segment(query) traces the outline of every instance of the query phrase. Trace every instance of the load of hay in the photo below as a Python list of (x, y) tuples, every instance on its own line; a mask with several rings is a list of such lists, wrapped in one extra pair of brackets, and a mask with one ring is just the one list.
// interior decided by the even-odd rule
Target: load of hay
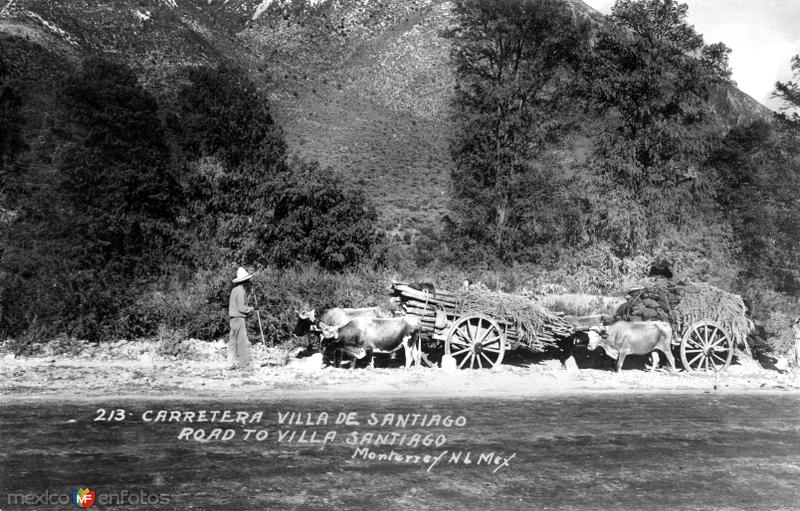
[(493, 318), (503, 327), (508, 326), (506, 334), (508, 339), (512, 344), (519, 343), (533, 351), (544, 351), (548, 348), (556, 345), (557, 339), (569, 336), (572, 331), (571, 325), (560, 315), (547, 309), (528, 297), (483, 289), (470, 288), (457, 293), (460, 303), (459, 312), (464, 315), (474, 313), (483, 313)]
[(644, 286), (628, 290), (628, 300), (617, 309), (616, 317), (627, 320), (662, 320), (670, 322), (676, 335), (682, 335), (695, 322), (713, 322), (720, 326), (738, 345), (742, 345), (747, 349), (746, 339), (753, 325), (747, 316), (746, 307), (741, 297), (708, 284), (685, 281), (674, 282), (664, 281), (647, 287)]
[(421, 317), (424, 333), (442, 333), (445, 325), (436, 322), (438, 310), (445, 313), (449, 324), (461, 317), (472, 314), (484, 314), (494, 319), (505, 332), (508, 341), (514, 346), (521, 345), (532, 351), (543, 351), (556, 345), (557, 339), (569, 336), (573, 328), (557, 313), (550, 311), (528, 297), (489, 290), (483, 286), (475, 286), (457, 291), (418, 289), (403, 283), (392, 283), (393, 297), (397, 297), (406, 313)]

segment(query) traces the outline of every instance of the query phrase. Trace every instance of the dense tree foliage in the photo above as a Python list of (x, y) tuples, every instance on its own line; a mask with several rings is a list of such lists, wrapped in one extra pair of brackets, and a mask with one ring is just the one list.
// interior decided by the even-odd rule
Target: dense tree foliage
[(65, 86), (61, 99), (61, 132), (66, 140), (59, 165), (67, 226), (72, 235), (82, 245), (81, 263), (87, 267), (100, 268), (124, 275), (138, 276), (150, 274), (172, 256), (174, 219), (182, 203), (178, 182), (169, 164), (169, 149), (165, 142), (156, 101), (140, 86), (134, 73), (123, 65), (93, 57), (84, 64), (82, 72)]
[(467, 237), (494, 249), (494, 253), (508, 260), (520, 253), (520, 249), (544, 241), (553, 227), (552, 208), (551, 169), (543, 162), (545, 151), (569, 129), (571, 120), (566, 114), (577, 77), (576, 69), (588, 46), (588, 24), (577, 19), (565, 3), (557, 0), (500, 0), (492, 2), (467, 0), (455, 2), (454, 10), (457, 26), (447, 34), (453, 41), (453, 56), (457, 80), (455, 99), (456, 135), (451, 146), (456, 167), (452, 174), (454, 197), (452, 204), (460, 232)]
[(24, 121), (21, 111), (22, 97), (8, 73), (5, 63), (0, 58), (0, 218), (3, 217), (3, 208), (10, 206), (8, 193), (15, 187), (11, 184), (16, 180), (15, 171), (16, 159), (24, 151), (26, 147), (22, 132)]
[(791, 71), (792, 75), (791, 79), (784, 82), (777, 82), (775, 86), (774, 97), (783, 101), (783, 106), (780, 118), (786, 125), (792, 129), (797, 130), (800, 126), (800, 55), (795, 55), (791, 60)]
[[(273, 123), (267, 97), (242, 70), (225, 65), (214, 68), (198, 68), (188, 72), (189, 83), (180, 91), (169, 122), (186, 164), (185, 188), (189, 197), (185, 221), (193, 235), (191, 241), (198, 248), (193, 251), (201, 265), (224, 258), (249, 265), (269, 263), (265, 237), (269, 229), (271, 201), (278, 176), (286, 170), (285, 144), (281, 130)], [(207, 247), (215, 247), (216, 251), (209, 251)]]
[(62, 141), (56, 174), (40, 180), (21, 205), (17, 217), (5, 229), (7, 248), (1, 263), (12, 281), (4, 290), (7, 301), (4, 308), (16, 317), (17, 327), (43, 320), (50, 324), (90, 338), (107, 333), (106, 329), (123, 307), (133, 299), (132, 293), (137, 283), (153, 277), (174, 257), (174, 218), (181, 201), (178, 184), (169, 167), (169, 151), (164, 141), (155, 100), (141, 88), (135, 75), (125, 66), (98, 58), (85, 61), (82, 70), (65, 85), (58, 98), (59, 110), (55, 130)]
[[(4, 251), (0, 255), (0, 331), (14, 335), (27, 330), (36, 334), (67, 333), (94, 340), (116, 335), (151, 335), (160, 325), (191, 326), (192, 331), (215, 336), (224, 325), (221, 313), (225, 299), (224, 279), (214, 278), (215, 286), (198, 285), (187, 290), (193, 274), (243, 265), (251, 267), (313, 263), (338, 271), (369, 257), (375, 238), (375, 213), (360, 191), (343, 191), (334, 172), (310, 163), (287, 164), (283, 135), (270, 116), (268, 99), (241, 70), (225, 66), (189, 70), (186, 84), (168, 106), (166, 116), (152, 96), (142, 88), (130, 67), (94, 56), (59, 89), (49, 135), (57, 148), (53, 168), (39, 175), (26, 175), (26, 188), (15, 193), (18, 204), (13, 216), (0, 223)], [(20, 150), (16, 110), (21, 103), (12, 90), (3, 86), (3, 165), (12, 160)], [(170, 130), (162, 128), (162, 117), (167, 117)]]
[(724, 207), (741, 243), (739, 254), (743, 269), (741, 277), (744, 282), (755, 281), (766, 283), (770, 288), (783, 293), (797, 294), (800, 290), (800, 254), (797, 250), (797, 241), (800, 237), (800, 202), (795, 192), (800, 184), (800, 118), (800, 92), (797, 87), (800, 74), (800, 57), (795, 56), (791, 61), (792, 79), (776, 83), (774, 95), (784, 103), (774, 123), (759, 122), (733, 128), (711, 155), (708, 162), (720, 179), (718, 201)]
[(378, 240), (374, 228), (377, 215), (373, 207), (368, 204), (362, 190), (344, 190), (335, 173), (328, 169), (321, 169), (319, 165), (295, 160), (292, 165), (292, 171), (284, 174), (276, 186), (273, 216), (265, 248), (275, 263), (284, 266), (290, 266), (297, 263), (317, 263), (325, 269), (339, 270), (369, 258), (371, 250)]
[(172, 127), (177, 131), (179, 144), (190, 160), (203, 156), (216, 157), (231, 169), (244, 164), (263, 164), (269, 167), (275, 167), (281, 162), (285, 154), (285, 144), (281, 130), (273, 120), (266, 95), (242, 69), (224, 63), (214, 67), (203, 67), (187, 70), (188, 83), (179, 93), (171, 120)]
[(741, 244), (740, 258), (744, 269), (741, 276), (744, 280), (755, 279), (767, 282), (776, 290), (795, 293), (800, 290), (800, 255), (797, 250), (797, 241), (800, 237), (800, 200), (795, 192), (800, 183), (800, 153), (796, 150), (797, 138), (778, 131), (765, 121), (750, 125), (734, 128), (710, 159), (722, 182), (718, 199), (725, 208)]
[(632, 254), (652, 246), (668, 226), (711, 213), (692, 208), (696, 197), (709, 192), (710, 182), (696, 171), (718, 134), (707, 102), (712, 86), (727, 79), (727, 48), (720, 44), (705, 46), (701, 37), (686, 20), (687, 7), (672, 0), (619, 0), (612, 9), (611, 24), (600, 31), (590, 64), (585, 68), (592, 92), (592, 105), (602, 117), (604, 128), (596, 146), (597, 165), (606, 188), (605, 210), (599, 214), (608, 220), (600, 235), (612, 241), (620, 254)]

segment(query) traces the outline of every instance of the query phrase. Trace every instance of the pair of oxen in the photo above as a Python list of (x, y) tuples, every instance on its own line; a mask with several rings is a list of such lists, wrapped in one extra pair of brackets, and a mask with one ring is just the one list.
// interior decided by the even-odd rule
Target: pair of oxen
[(298, 321), (293, 334), (300, 336), (315, 332), (319, 334), (322, 346), (323, 360), (327, 363), (332, 360), (334, 365), (339, 365), (343, 354), (351, 357), (351, 367), (355, 367), (358, 360), (367, 359), (372, 367), (374, 361), (372, 356), (376, 353), (393, 353), (403, 348), (406, 368), (410, 367), (412, 361), (419, 365), (421, 356), (420, 345), (421, 324), (417, 318), (409, 316), (397, 316), (378, 307), (360, 308), (340, 308), (336, 307), (326, 311), (317, 319), (315, 310), (298, 312)]

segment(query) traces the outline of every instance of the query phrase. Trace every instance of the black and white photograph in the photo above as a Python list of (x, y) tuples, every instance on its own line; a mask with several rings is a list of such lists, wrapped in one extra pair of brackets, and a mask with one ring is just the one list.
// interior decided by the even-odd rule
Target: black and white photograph
[(800, 0), (0, 0), (0, 510), (317, 510), (800, 511)]

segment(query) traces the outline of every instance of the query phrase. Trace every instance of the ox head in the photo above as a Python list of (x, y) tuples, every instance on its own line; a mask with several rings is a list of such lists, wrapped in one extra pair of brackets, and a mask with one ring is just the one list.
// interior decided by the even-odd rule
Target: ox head
[(334, 340), (338, 339), (338, 327), (334, 326), (329, 326), (322, 322), (319, 322), (318, 327), (319, 327), (319, 331), (323, 340)]
[(589, 350), (595, 350), (599, 346), (601, 339), (606, 336), (606, 331), (605, 327), (591, 327), (586, 331), (589, 341), (587, 348)]
[(298, 318), (296, 325), (293, 331), (294, 336), (300, 336), (305, 335), (312, 331), (315, 331), (315, 320), (316, 322), (315, 314), (315, 310), (310, 310), (296, 311)]

